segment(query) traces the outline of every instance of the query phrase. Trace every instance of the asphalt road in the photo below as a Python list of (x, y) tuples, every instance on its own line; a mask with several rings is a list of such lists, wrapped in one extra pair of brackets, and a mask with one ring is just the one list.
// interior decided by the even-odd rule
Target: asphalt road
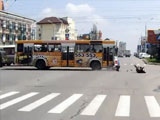
[[(100, 71), (92, 71), (88, 69), (69, 69), (54, 69), (43, 71), (37, 70), (32, 67), (4, 67), (0, 69), (0, 120), (68, 120), (160, 120), (160, 73), (160, 66), (151, 65), (147, 65), (140, 59), (133, 57), (128, 58), (120, 58), (121, 64), (120, 72), (114, 71), (111, 69), (104, 69)], [(139, 64), (145, 67), (146, 74), (139, 74), (135, 72), (134, 64)]]

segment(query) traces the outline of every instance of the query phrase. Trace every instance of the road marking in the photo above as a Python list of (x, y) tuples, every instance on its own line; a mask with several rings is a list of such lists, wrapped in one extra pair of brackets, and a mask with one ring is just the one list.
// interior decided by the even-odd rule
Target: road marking
[(19, 111), (24, 111), (28, 112), (36, 108), (45, 103), (58, 96), (59, 95), (61, 94), (59, 93), (53, 93), (51, 94), (50, 94), (32, 103), (18, 110)]
[(128, 64), (123, 64), (126, 65)]
[(83, 111), (81, 114), (82, 115), (95, 115), (101, 105), (107, 96), (105, 95), (97, 95), (91, 102)]
[(12, 100), (7, 102), (0, 105), (0, 110), (4, 109), (10, 106), (22, 101), (35, 95), (39, 93), (36, 92), (32, 92), (30, 93), (25, 95)]
[(70, 106), (80, 98), (83, 94), (73, 94), (73, 95), (58, 105), (49, 111), (48, 113), (61, 113), (62, 112)]
[(0, 95), (0, 99), (1, 99), (14, 95), (20, 93), (17, 91), (13, 91), (2, 95)]
[(115, 115), (115, 116), (128, 117), (130, 114), (130, 96), (123, 95), (121, 96), (120, 97), (119, 102), (117, 108)]
[(154, 96), (145, 96), (145, 100), (150, 116), (151, 117), (160, 117), (160, 107), (157, 101)]

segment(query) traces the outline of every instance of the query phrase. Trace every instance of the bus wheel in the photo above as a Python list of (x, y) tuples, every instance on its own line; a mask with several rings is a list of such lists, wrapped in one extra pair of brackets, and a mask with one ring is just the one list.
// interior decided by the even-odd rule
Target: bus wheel
[(46, 68), (46, 65), (44, 60), (38, 60), (36, 63), (36, 67), (40, 70), (42, 70)]
[(51, 68), (49, 67), (45, 67), (45, 70), (49, 70)]
[(11, 64), (12, 63), (7, 63), (7, 66), (10, 66)]
[(91, 66), (92, 70), (100, 70), (101, 69), (101, 65), (100, 62), (96, 61), (92, 61), (94, 62), (91, 62)]

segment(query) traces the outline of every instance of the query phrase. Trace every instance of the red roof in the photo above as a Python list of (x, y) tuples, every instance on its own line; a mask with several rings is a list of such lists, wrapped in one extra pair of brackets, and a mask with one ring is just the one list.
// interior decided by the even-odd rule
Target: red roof
[(62, 23), (68, 25), (68, 22), (62, 18), (52, 17), (47, 17), (43, 19), (40, 21), (36, 23), (39, 24), (61, 24)]

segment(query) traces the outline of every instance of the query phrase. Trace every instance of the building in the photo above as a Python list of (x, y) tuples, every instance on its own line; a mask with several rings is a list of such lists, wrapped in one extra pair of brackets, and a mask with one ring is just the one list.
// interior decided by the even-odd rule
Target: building
[(0, 10), (0, 45), (5, 45), (14, 44), (16, 40), (28, 40), (35, 39), (35, 20), (18, 15), (11, 13)]
[(65, 35), (68, 36), (69, 40), (77, 40), (77, 30), (75, 29), (76, 27), (75, 28), (75, 23), (72, 18), (66, 17), (61, 18), (65, 20), (68, 22), (68, 26), (66, 30), (65, 31)]
[(42, 21), (37, 22), (37, 36), (36, 38), (40, 40), (73, 40), (77, 39), (77, 34), (75, 29), (75, 25), (74, 21), (70, 18), (66, 17), (62, 18), (52, 17), (47, 17), (41, 20)]
[(123, 41), (119, 42), (118, 52), (118, 56), (121, 57), (123, 57), (126, 49), (126, 42), (121, 42)]
[(147, 44), (148, 51), (146, 52), (150, 54), (154, 57), (160, 59), (160, 29), (156, 30), (147, 30), (147, 40), (148, 46)]
[(160, 41), (160, 29), (158, 30), (148, 30), (147, 33), (147, 42), (151, 44), (159, 45)]
[(148, 49), (147, 48), (147, 43), (148, 45), (147, 41), (147, 37), (145, 36), (141, 36), (141, 48), (140, 52), (145, 52), (146, 53)]

